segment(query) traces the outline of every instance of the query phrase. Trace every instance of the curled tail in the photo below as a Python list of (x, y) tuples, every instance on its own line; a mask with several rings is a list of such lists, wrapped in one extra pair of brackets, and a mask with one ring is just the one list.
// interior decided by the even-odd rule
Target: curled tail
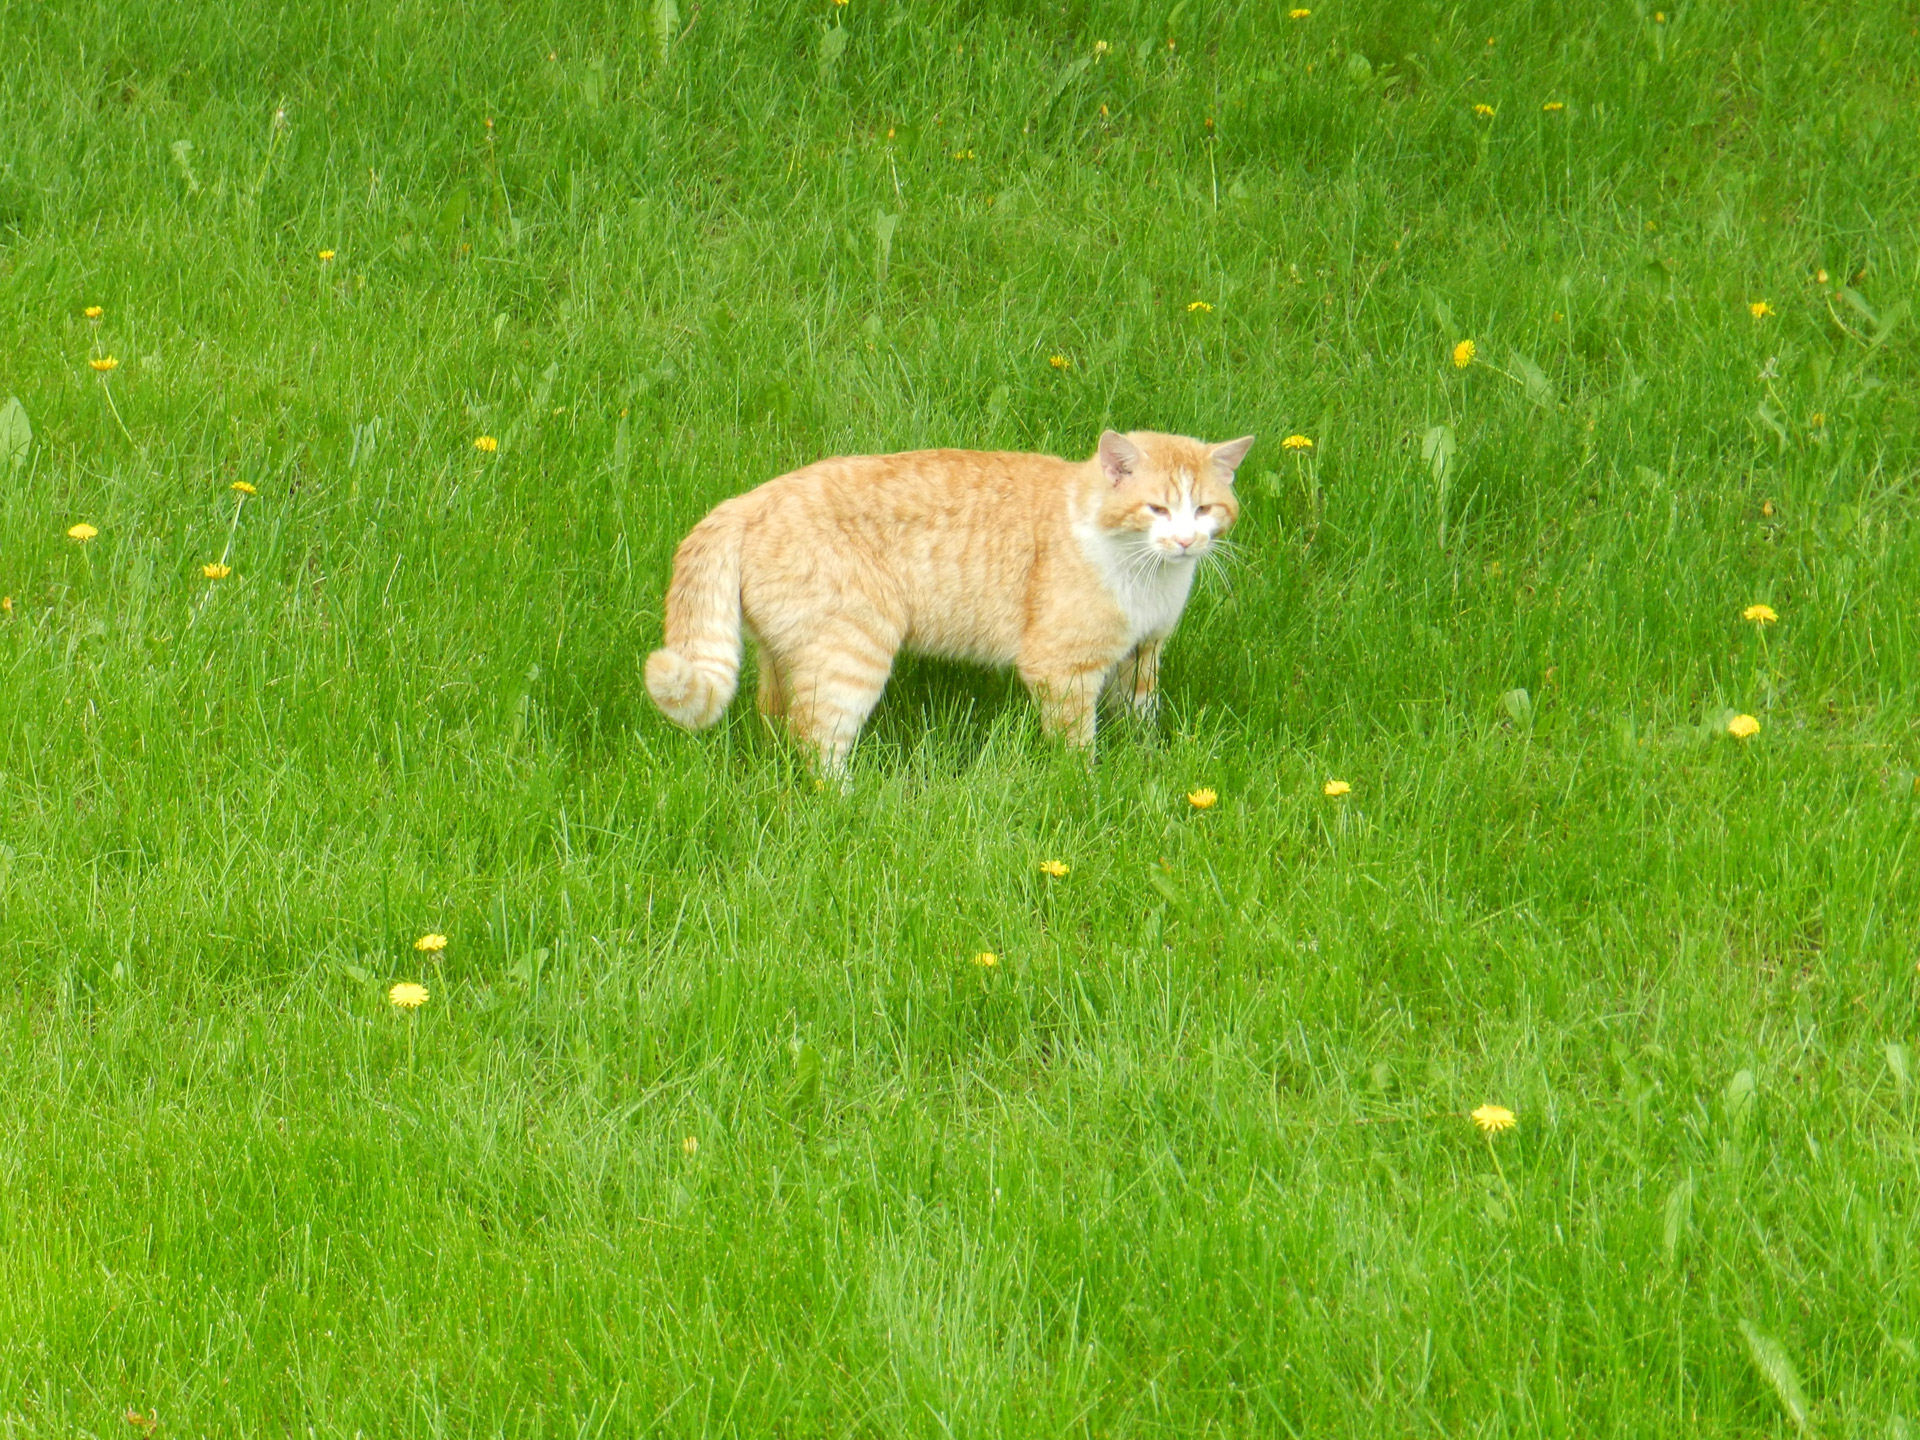
[(735, 695), (741, 659), (741, 570), (742, 522), (731, 502), (719, 506), (691, 531), (676, 552), (672, 580), (665, 600), (665, 645), (648, 656), (645, 668), (646, 687), (657, 705), (675, 723), (694, 730), (715, 724)]

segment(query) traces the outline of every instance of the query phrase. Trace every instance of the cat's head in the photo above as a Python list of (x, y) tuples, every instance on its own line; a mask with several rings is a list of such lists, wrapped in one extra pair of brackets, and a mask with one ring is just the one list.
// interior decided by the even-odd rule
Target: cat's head
[(1252, 435), (1215, 445), (1183, 437), (1149, 432), (1118, 433), (1108, 430), (1102, 434), (1095, 460), (1107, 484), (1098, 515), (1099, 528), (1116, 540), (1126, 541), (1163, 562), (1178, 563), (1203, 557), (1236, 521), (1239, 507), (1232, 487), (1235, 470), (1253, 443)]

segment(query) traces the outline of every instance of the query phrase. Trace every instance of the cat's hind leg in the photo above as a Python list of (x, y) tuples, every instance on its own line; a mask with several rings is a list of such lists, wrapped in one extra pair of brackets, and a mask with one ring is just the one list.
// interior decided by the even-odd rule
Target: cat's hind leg
[(880, 632), (878, 627), (847, 621), (827, 626), (800, 647), (778, 659), (790, 730), (800, 744), (812, 751), (822, 774), (843, 777), (857, 733), (879, 700), (889, 677), (898, 637)]
[(759, 713), (769, 723), (779, 722), (788, 715), (788, 702), (785, 684), (778, 664), (770, 648), (763, 643), (756, 650), (756, 666), (758, 673), (756, 700)]

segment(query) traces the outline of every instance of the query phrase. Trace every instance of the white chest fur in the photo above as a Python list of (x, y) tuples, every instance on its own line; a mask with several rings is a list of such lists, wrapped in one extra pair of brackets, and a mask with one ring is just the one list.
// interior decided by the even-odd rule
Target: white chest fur
[(1198, 563), (1196, 559), (1168, 560), (1137, 545), (1101, 533), (1088, 524), (1073, 527), (1077, 540), (1127, 621), (1129, 647), (1147, 638), (1165, 637), (1175, 627), (1187, 602)]

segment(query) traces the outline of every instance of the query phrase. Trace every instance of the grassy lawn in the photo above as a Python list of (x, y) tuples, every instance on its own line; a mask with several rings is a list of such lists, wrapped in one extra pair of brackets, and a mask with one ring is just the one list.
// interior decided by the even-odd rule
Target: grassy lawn
[[(1911, 4), (1633, 2), (1042, 0), (259, 5), (0, 0), (0, 404), (0, 732), (0, 1436), (1920, 1435), (1920, 794), (1920, 357), (1909, 307), (1920, 284), (1920, 47)], [(742, 697), (716, 732), (675, 732), (641, 685), (674, 544), (715, 501), (821, 455), (951, 445), (1089, 455), (1103, 425), (1261, 438), (1241, 472), (1236, 554), (1204, 577), (1167, 655), (1160, 722), (1111, 728), (1092, 769), (1050, 747), (1011, 677), (905, 662), (857, 753), (852, 793), (823, 792)], [(1467, 1114), (1488, 1103), (1518, 1118), (1490, 1137)]]

